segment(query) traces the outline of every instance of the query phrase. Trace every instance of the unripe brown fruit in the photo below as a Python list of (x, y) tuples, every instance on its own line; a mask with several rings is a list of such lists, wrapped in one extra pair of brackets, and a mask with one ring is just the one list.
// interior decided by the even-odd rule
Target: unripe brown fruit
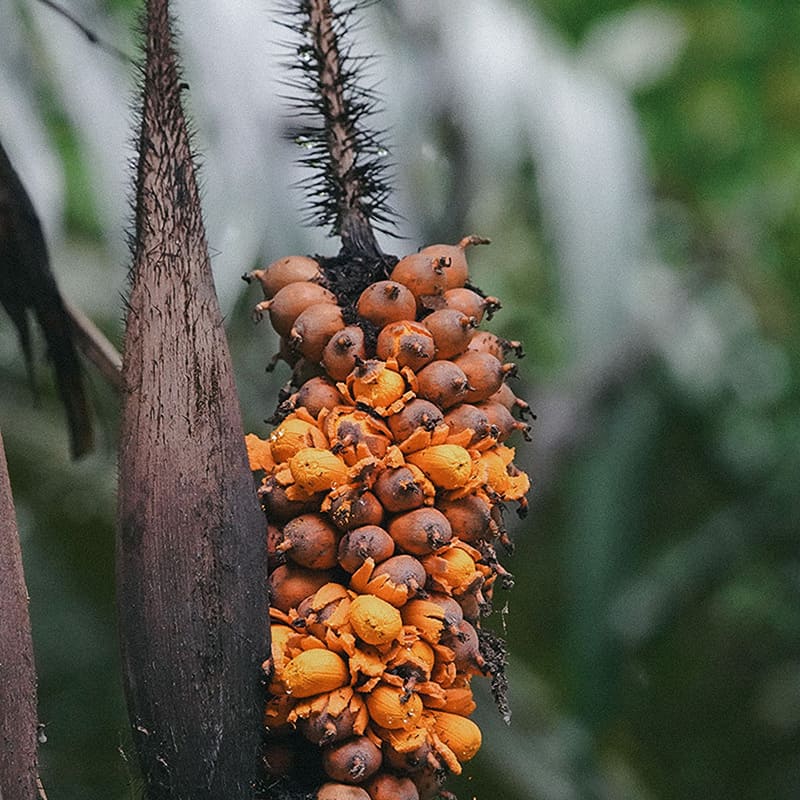
[(332, 692), (328, 701), (297, 720), (297, 727), (307, 740), (320, 747), (350, 738), (354, 735), (361, 735), (368, 720), (368, 713), (363, 699), (359, 696), (354, 696), (350, 687)]
[(404, 285), (394, 280), (374, 282), (364, 290), (358, 299), (356, 309), (358, 314), (371, 322), (378, 327), (382, 327), (390, 323), (402, 320), (414, 319), (416, 312), (416, 298), (412, 291)]
[(339, 783), (328, 782), (322, 785), (317, 791), (315, 795), (315, 800), (371, 800), (370, 796), (366, 790), (361, 787)]
[(471, 340), (467, 350), (483, 352), (486, 352), (494, 356), (502, 362), (507, 354), (513, 351), (516, 357), (520, 358), (524, 357), (521, 342), (504, 339), (488, 331), (477, 331)]
[(491, 319), (494, 313), (502, 307), (499, 301), (496, 297), (483, 297), (475, 291), (466, 288), (460, 287), (448, 289), (443, 296), (443, 307), (460, 311), (467, 316), (475, 319), (477, 324), (481, 322), (486, 313), (487, 319)]
[(268, 520), (276, 525), (281, 525), (297, 516), (318, 510), (322, 501), (322, 494), (315, 495), (306, 500), (290, 500), (287, 496), (285, 488), (278, 483), (274, 476), (270, 475), (265, 480), (257, 493)]
[(389, 524), (389, 534), (400, 549), (415, 555), (427, 555), (439, 549), (451, 540), (453, 533), (451, 526), (444, 514), (432, 507), (423, 507), (394, 517)]
[(490, 423), (495, 428), (497, 441), (501, 443), (505, 441), (510, 435), (516, 431), (521, 431), (526, 440), (530, 440), (529, 432), (530, 428), (528, 424), (513, 417), (510, 411), (502, 403), (486, 401), (478, 406), (486, 415)]
[(268, 583), (270, 599), (270, 605), (286, 613), (292, 608), (299, 606), (303, 599), (313, 594), (326, 583), (332, 580), (332, 572), (327, 570), (312, 570), (289, 564), (276, 567), (268, 577)]
[(465, 254), (466, 248), (473, 245), (490, 243), (489, 239), (482, 237), (472, 235), (463, 237), (457, 245), (434, 244), (423, 248), (420, 253), (432, 258), (445, 259), (449, 262), (450, 268), (446, 274), (446, 289), (464, 286), (468, 279), (468, 267)]
[(409, 555), (395, 555), (375, 567), (369, 558), (351, 577), (351, 588), (362, 594), (373, 594), (398, 608), (422, 590), (426, 581), (425, 569), (420, 561)]
[(314, 570), (326, 570), (336, 566), (340, 534), (334, 526), (319, 514), (305, 514), (287, 522), (283, 529), (283, 539), (276, 548), (285, 553), (296, 564)]
[(366, 525), (350, 531), (343, 537), (339, 544), (338, 557), (340, 566), (350, 573), (355, 572), (364, 562), (367, 558), (371, 558), (377, 563), (384, 561), (393, 555), (395, 548), (395, 542), (386, 530), (375, 525)]
[(385, 360), (394, 359), (401, 368), (405, 366), (409, 367), (412, 371), (417, 372), (433, 360), (435, 356), (435, 347), (432, 334), (423, 324), (409, 320), (404, 320), (386, 325), (379, 333), (376, 345), (376, 355), (381, 359)]
[(450, 359), (466, 351), (475, 329), (476, 325), (475, 319), (457, 310), (445, 308), (434, 312), (424, 319), (423, 323), (433, 336), (437, 359)]
[(386, 511), (390, 513), (395, 513), (421, 507), (425, 501), (425, 490), (414, 474), (408, 467), (403, 466), (393, 469), (384, 469), (379, 475), (373, 486), (373, 491)]
[(433, 362), (418, 373), (417, 378), (418, 387), (416, 392), (419, 397), (430, 401), (443, 409), (450, 408), (465, 399), (469, 385), (466, 376), (463, 371), (451, 361), (445, 360), (438, 360)]
[(358, 784), (368, 779), (380, 768), (382, 760), (381, 752), (367, 736), (360, 736), (331, 746), (324, 749), (322, 755), (323, 768), (328, 775), (335, 780), (348, 784)]
[(447, 287), (446, 273), (449, 267), (449, 261), (426, 255), (422, 253), (415, 253), (402, 258), (394, 268), (390, 276), (391, 280), (398, 282), (410, 289), (416, 298), (419, 306), (420, 298), (431, 295), (441, 295)]
[(419, 800), (435, 800), (439, 795), (442, 787), (446, 781), (447, 775), (447, 771), (439, 766), (425, 764), (422, 769), (413, 773), (411, 777), (417, 788), (419, 795)]
[(528, 403), (515, 395), (513, 391), (507, 383), (502, 383), (498, 390), (491, 396), (487, 398), (487, 402), (498, 402), (505, 406), (508, 410), (513, 412), (515, 408), (519, 409), (520, 413), (523, 418), (526, 413), (534, 416)]
[(463, 620), (463, 612), (461, 607), (457, 601), (451, 596), (437, 592), (430, 592), (427, 597), (427, 601), (435, 604), (442, 610), (445, 626), (448, 630), (455, 631)]
[(294, 408), (304, 407), (315, 419), (322, 409), (330, 409), (342, 403), (343, 399), (340, 392), (332, 382), (324, 377), (314, 377), (304, 383), (294, 396)]
[(462, 369), (467, 378), (469, 385), (465, 398), (466, 402), (473, 403), (483, 402), (493, 395), (501, 386), (506, 375), (514, 366), (510, 364), (503, 365), (499, 360), (489, 353), (473, 351), (468, 351), (454, 359), (454, 363)]
[(363, 329), (356, 325), (349, 325), (333, 335), (325, 346), (322, 355), (322, 362), (329, 376), (337, 381), (344, 381), (354, 368), (357, 362), (366, 358), (366, 353)]
[(450, 434), (457, 434), (467, 430), (472, 432), (472, 438), (464, 446), (469, 447), (474, 445), (492, 433), (490, 423), (486, 414), (475, 406), (465, 402), (456, 406), (447, 413), (444, 418), (450, 429)]
[(408, 438), (420, 428), (430, 432), (443, 422), (443, 414), (439, 407), (428, 401), (420, 398), (416, 398), (410, 402), (399, 412), (389, 417), (388, 424), (396, 442), (401, 442)]
[(386, 773), (382, 773), (370, 781), (366, 787), (372, 800), (419, 800), (419, 795), (415, 785), (410, 778), (396, 776)]
[(328, 305), (336, 305), (336, 297), (329, 291), (318, 284), (305, 281), (292, 283), (285, 286), (276, 293), (273, 299), (261, 305), (268, 309), (272, 326), (280, 336), (287, 336), (301, 313), (310, 307), (323, 304)]
[(376, 495), (369, 491), (360, 492), (354, 491), (338, 496), (332, 500), (329, 514), (333, 522), (343, 531), (370, 525), (380, 525), (384, 516), (384, 508)]
[(442, 638), (442, 642), (454, 652), (454, 663), (458, 672), (464, 674), (483, 674), (486, 667), (485, 661), (479, 650), (479, 640), (475, 627), (463, 619), (454, 630), (445, 633)]
[(270, 299), (281, 289), (290, 283), (299, 282), (316, 282), (322, 277), (318, 262), (308, 257), (295, 255), (282, 258), (270, 263), (266, 268), (254, 270), (242, 277), (249, 282), (256, 279), (261, 284), (265, 298)]
[(302, 353), (305, 359), (316, 364), (321, 361), (324, 349), (333, 335), (342, 330), (345, 326), (341, 308), (336, 305), (328, 304), (320, 304), (306, 308), (296, 319), (290, 333), (292, 346)]
[(457, 532), (458, 538), (469, 543), (491, 539), (498, 530), (491, 514), (492, 508), (483, 498), (473, 494), (454, 500), (443, 500), (437, 506), (449, 521), (453, 530)]

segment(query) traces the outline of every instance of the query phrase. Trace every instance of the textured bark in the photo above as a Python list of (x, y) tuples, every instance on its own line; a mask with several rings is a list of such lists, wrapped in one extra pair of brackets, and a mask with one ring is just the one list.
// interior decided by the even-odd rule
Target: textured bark
[(123, 362), (123, 397), (118, 510), (118, 606), (125, 686), (135, 740), (149, 799), (234, 800), (250, 796), (255, 773), (263, 702), (259, 667), (268, 654), (265, 529), (247, 462), (241, 421), (228, 350), (210, 268), (190, 144), (180, 99), (181, 83), (172, 44), (167, 0), (150, 0), (147, 5), (144, 89), (137, 174), (135, 248)]
[(37, 728), (36, 685), (27, 591), (25, 585), (18, 534), (2, 439), (0, 435), (0, 707), (0, 797), (4, 800), (32, 800), (37, 797)]

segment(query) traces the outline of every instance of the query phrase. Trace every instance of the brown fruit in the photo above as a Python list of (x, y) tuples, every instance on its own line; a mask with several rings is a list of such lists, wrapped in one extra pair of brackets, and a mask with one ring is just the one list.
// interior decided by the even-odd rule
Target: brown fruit
[(324, 377), (314, 377), (302, 384), (300, 388), (294, 397), (294, 407), (299, 408), (305, 408), (316, 419), (322, 409), (330, 409), (342, 403), (343, 399), (340, 392), (331, 381)]
[(340, 534), (334, 526), (319, 514), (304, 514), (286, 523), (283, 529), (283, 539), (277, 546), (278, 551), (283, 552), (295, 563), (306, 568), (317, 570), (331, 569), (336, 566)]
[(503, 443), (514, 431), (521, 431), (526, 440), (530, 440), (530, 426), (523, 421), (517, 420), (503, 404), (496, 402), (487, 402), (478, 405), (479, 407), (486, 415), (490, 423), (494, 428), (496, 432), (495, 436), (498, 442)]
[(450, 289), (464, 286), (468, 279), (468, 267), (465, 254), (466, 247), (481, 244), (490, 244), (490, 239), (473, 235), (463, 237), (457, 245), (436, 244), (425, 247), (420, 253), (433, 258), (446, 259), (449, 263), (449, 269), (446, 273), (446, 289)]
[(327, 372), (331, 378), (337, 381), (344, 381), (359, 361), (366, 358), (366, 353), (363, 329), (356, 325), (349, 325), (331, 337), (324, 349), (322, 355), (322, 362)]
[(265, 268), (255, 270), (243, 276), (248, 281), (257, 280), (261, 285), (266, 298), (270, 299), (281, 289), (290, 283), (301, 282), (316, 282), (322, 277), (319, 264), (315, 260), (308, 257), (295, 255), (282, 258), (271, 263)]
[(413, 749), (400, 751), (394, 748), (388, 741), (384, 740), (383, 745), (383, 755), (384, 765), (390, 770), (409, 776), (421, 771), (432, 757), (432, 748), (426, 737), (421, 737), (420, 743)]
[(434, 312), (424, 319), (423, 323), (433, 336), (437, 359), (450, 359), (466, 351), (474, 332), (476, 324), (475, 319), (457, 310), (445, 308)]
[(364, 290), (358, 299), (356, 309), (358, 314), (371, 322), (378, 327), (382, 327), (390, 323), (402, 320), (414, 319), (416, 314), (416, 298), (412, 291), (404, 285), (394, 280), (374, 282)]
[(425, 569), (420, 561), (409, 555), (395, 555), (375, 567), (373, 560), (369, 559), (351, 576), (351, 588), (358, 592), (372, 594), (398, 607), (422, 590), (426, 581)]
[(357, 786), (347, 785), (340, 783), (328, 782), (319, 787), (319, 788), (314, 796), (315, 800), (371, 800), (370, 796), (365, 789)]
[(288, 284), (278, 291), (271, 300), (261, 305), (269, 311), (271, 325), (280, 336), (288, 336), (296, 320), (303, 311), (310, 307), (323, 304), (328, 305), (336, 305), (336, 298), (332, 293), (318, 284), (305, 281)]
[(427, 555), (439, 549), (451, 540), (453, 533), (451, 526), (444, 514), (432, 507), (424, 507), (396, 516), (391, 520), (388, 530), (391, 537), (400, 549), (414, 555)]
[(503, 383), (495, 393), (487, 399), (487, 402), (498, 402), (505, 406), (508, 410), (513, 412), (515, 408), (519, 410), (522, 417), (524, 418), (525, 414), (529, 414), (535, 418), (528, 403), (516, 396), (507, 383)]
[(323, 352), (330, 339), (345, 327), (342, 311), (337, 305), (323, 303), (306, 308), (296, 319), (290, 333), (291, 346), (301, 352), (304, 358), (310, 362), (317, 364), (321, 361)]
[(447, 777), (447, 771), (436, 762), (433, 764), (429, 763), (424, 765), (419, 771), (414, 772), (411, 776), (418, 790), (420, 800), (435, 800), (439, 795)]
[(313, 594), (326, 583), (332, 579), (332, 572), (325, 570), (312, 570), (289, 564), (276, 567), (269, 576), (268, 581), (271, 606), (286, 613), (292, 608), (299, 606), (303, 599)]
[(350, 573), (355, 572), (364, 562), (367, 558), (371, 558), (377, 563), (384, 561), (393, 555), (395, 548), (394, 541), (387, 531), (375, 525), (366, 525), (347, 532), (339, 543), (338, 558), (340, 566)]
[(466, 376), (462, 370), (452, 362), (447, 360), (438, 360), (433, 362), (418, 373), (417, 378), (418, 387), (416, 392), (418, 396), (434, 403), (442, 409), (450, 408), (465, 399), (469, 386)]
[(486, 663), (480, 652), (478, 636), (474, 627), (467, 620), (462, 620), (455, 629), (444, 634), (441, 642), (454, 652), (454, 663), (458, 672), (462, 674), (483, 674), (486, 668)]
[(258, 496), (269, 521), (277, 525), (281, 525), (293, 518), (302, 514), (318, 510), (322, 501), (322, 494), (316, 495), (306, 500), (291, 500), (287, 497), (285, 488), (280, 485), (273, 476), (268, 476), (258, 491)]
[(328, 512), (333, 522), (343, 531), (370, 525), (380, 525), (383, 519), (384, 509), (376, 495), (369, 491), (352, 491), (333, 498)]
[(388, 424), (396, 442), (400, 443), (410, 437), (421, 428), (431, 433), (443, 420), (443, 414), (439, 407), (428, 401), (417, 397), (409, 403), (399, 412), (388, 419)]
[(518, 359), (524, 357), (524, 353), (520, 342), (504, 339), (488, 331), (476, 331), (467, 349), (482, 352), (486, 352), (495, 356), (499, 361), (504, 361), (506, 356), (509, 352), (513, 352)]
[(370, 781), (366, 787), (372, 800), (419, 800), (419, 794), (414, 783), (409, 778), (396, 776), (386, 773), (382, 773)]
[[(387, 324), (379, 333), (376, 345), (376, 355), (381, 359), (385, 360), (394, 359), (400, 368), (407, 366), (416, 373), (435, 358), (435, 347), (432, 334), (423, 324), (409, 320)], [(416, 315), (412, 312), (411, 319)]]
[(443, 296), (443, 307), (460, 311), (469, 317), (473, 317), (479, 324), (482, 320), (485, 313), (488, 319), (491, 319), (494, 313), (502, 307), (499, 301), (496, 297), (483, 297), (475, 291), (466, 288), (460, 287), (448, 289)]
[(469, 430), (472, 434), (470, 439), (464, 443), (465, 447), (473, 446), (488, 436), (492, 434), (490, 423), (486, 414), (475, 406), (465, 402), (456, 406), (447, 413), (444, 418), (450, 429), (450, 435), (458, 434)]
[(452, 631), (457, 630), (458, 626), (463, 620), (463, 612), (461, 607), (455, 599), (448, 595), (437, 592), (430, 592), (427, 597), (427, 601), (435, 604), (442, 610), (444, 624), (447, 629)]
[(368, 779), (380, 768), (382, 760), (381, 752), (375, 744), (366, 736), (359, 736), (325, 748), (322, 753), (322, 761), (325, 772), (333, 779), (347, 784), (358, 784)]
[(455, 500), (443, 500), (437, 506), (449, 521), (453, 530), (461, 541), (472, 542), (491, 539), (498, 532), (496, 524), (492, 518), (492, 508), (483, 498), (472, 494)]
[(431, 295), (441, 295), (447, 287), (446, 273), (450, 263), (446, 258), (441, 259), (420, 253), (415, 253), (402, 258), (394, 268), (390, 276), (391, 280), (402, 284), (411, 290), (416, 298), (419, 306), (420, 298)]
[(424, 487), (412, 471), (406, 465), (393, 469), (384, 469), (379, 475), (373, 487), (373, 491), (384, 508), (388, 513), (395, 513), (421, 507), (425, 503), (426, 495)]
[(454, 359), (454, 363), (462, 369), (467, 378), (469, 386), (465, 398), (468, 403), (477, 403), (485, 401), (490, 397), (500, 388), (507, 373), (515, 367), (511, 364), (502, 364), (499, 360), (489, 353), (473, 351), (468, 351)]

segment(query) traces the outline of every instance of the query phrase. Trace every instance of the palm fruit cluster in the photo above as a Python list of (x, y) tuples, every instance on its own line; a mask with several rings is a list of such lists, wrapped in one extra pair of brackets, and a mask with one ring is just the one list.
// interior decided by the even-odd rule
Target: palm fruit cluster
[(523, 513), (529, 477), (514, 465), (514, 449), (507, 441), (517, 431), (527, 436), (526, 404), (514, 395), (506, 380), (516, 369), (505, 357), (521, 347), (478, 327), (500, 304), (469, 286), (465, 248), (487, 241), (471, 235), (455, 245), (436, 245), (388, 263), (381, 278), (342, 303), (321, 260), (291, 255), (245, 277), (260, 283), (266, 298), (255, 307), (257, 317), (266, 313), (281, 339), (279, 356), (294, 368), (268, 438), (246, 437), (251, 466), (261, 479), (259, 495), (266, 514), (272, 637), (272, 657), (265, 665), (269, 683), (264, 761), (271, 775), (288, 775), (299, 757), (306, 778), (320, 766), (313, 790), (318, 800), (413, 800), (436, 797), (448, 772), (458, 773), (481, 745), (481, 732), (469, 716), (474, 709), (471, 677), (485, 674), (501, 685), (505, 654), (494, 635), (480, 629), (480, 617), (489, 612), (496, 583), (511, 586), (511, 576), (497, 561), (496, 543), (510, 546), (503, 524), (504, 503), (515, 502)]

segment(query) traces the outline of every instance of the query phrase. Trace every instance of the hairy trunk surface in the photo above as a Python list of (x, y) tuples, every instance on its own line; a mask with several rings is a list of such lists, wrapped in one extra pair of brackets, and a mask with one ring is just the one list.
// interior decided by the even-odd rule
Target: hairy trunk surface
[(0, 797), (4, 800), (33, 800), (37, 795), (37, 724), (36, 681), (27, 592), (25, 583), (15, 514), (2, 439), (0, 434), (0, 782)]
[(147, 5), (146, 56), (136, 195), (135, 248), (124, 351), (118, 518), (118, 599), (125, 685), (132, 725), (149, 799), (234, 800), (251, 795), (261, 727), (262, 695), (259, 666), (268, 654), (265, 527), (249, 470), (231, 364), (211, 272), (190, 144), (180, 98), (182, 86), (173, 48), (167, 0), (150, 0)]

